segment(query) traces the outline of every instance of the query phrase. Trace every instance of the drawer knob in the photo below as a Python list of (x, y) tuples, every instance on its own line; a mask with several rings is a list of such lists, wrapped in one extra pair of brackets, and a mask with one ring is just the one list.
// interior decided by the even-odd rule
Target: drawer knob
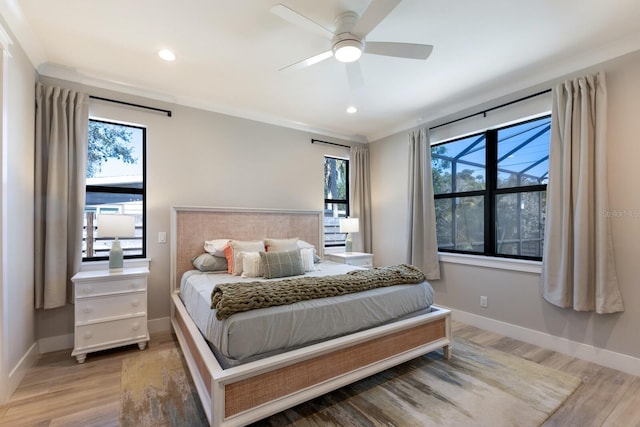
[(132, 302), (132, 306), (134, 307), (138, 307), (140, 305), (140, 301), (136, 299), (137, 300), (133, 300)]
[(84, 313), (91, 313), (93, 311), (91, 307), (85, 307), (83, 310)]
[(83, 291), (86, 294), (91, 293), (93, 291), (92, 287), (88, 286), (84, 288)]
[(135, 282), (131, 282), (133, 283), (129, 283), (131, 284), (129, 285), (131, 289), (133, 289), (137, 288), (137, 284)]
[(93, 334), (91, 331), (86, 331), (84, 334), (84, 338), (87, 339), (88, 339), (92, 338)]
[(136, 322), (132, 324), (132, 330), (136, 331), (139, 330), (140, 326), (141, 325), (137, 322)]

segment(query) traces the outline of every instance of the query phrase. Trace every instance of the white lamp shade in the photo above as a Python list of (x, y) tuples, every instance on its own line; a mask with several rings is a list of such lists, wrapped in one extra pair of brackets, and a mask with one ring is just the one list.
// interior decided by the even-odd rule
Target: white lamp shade
[(100, 214), (98, 217), (98, 237), (105, 237), (120, 238), (127, 237), (135, 237), (135, 217), (130, 215), (106, 214)]
[(340, 232), (343, 233), (355, 233), (359, 232), (359, 219), (357, 218), (343, 218), (339, 220), (340, 228)]

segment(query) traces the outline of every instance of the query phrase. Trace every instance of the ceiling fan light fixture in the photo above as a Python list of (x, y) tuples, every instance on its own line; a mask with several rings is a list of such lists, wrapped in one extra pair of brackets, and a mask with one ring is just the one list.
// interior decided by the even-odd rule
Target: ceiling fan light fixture
[(361, 57), (362, 53), (363, 44), (357, 40), (348, 39), (346, 40), (341, 40), (334, 44), (333, 49), (334, 56), (338, 61), (346, 63), (357, 61)]

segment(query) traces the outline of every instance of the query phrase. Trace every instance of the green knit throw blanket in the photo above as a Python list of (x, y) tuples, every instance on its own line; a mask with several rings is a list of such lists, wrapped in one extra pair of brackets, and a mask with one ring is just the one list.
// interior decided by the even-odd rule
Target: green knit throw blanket
[(345, 274), (329, 276), (302, 276), (274, 281), (257, 281), (220, 284), (215, 287), (212, 293), (212, 303), (211, 308), (217, 310), (216, 317), (221, 320), (235, 313), (242, 312), (254, 309), (280, 305), (285, 305), (307, 300), (343, 295), (382, 287), (405, 284), (416, 284), (424, 282), (426, 278), (422, 272), (412, 265), (401, 264), (394, 266), (382, 267), (365, 270), (355, 270)]

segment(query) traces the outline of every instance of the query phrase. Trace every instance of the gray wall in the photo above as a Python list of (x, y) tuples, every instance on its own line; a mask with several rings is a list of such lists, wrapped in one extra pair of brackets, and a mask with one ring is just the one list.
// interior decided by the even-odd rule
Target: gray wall
[[(36, 73), (20, 46), (14, 42), (9, 49), (10, 56), (4, 57), (2, 120), (6, 137), (2, 142), (2, 206), (1, 210), (2, 224), (2, 267), (0, 271), (0, 292), (2, 296), (0, 339), (0, 360), (2, 364), (0, 383), (0, 404), (9, 397), (9, 393), (21, 376), (20, 362), (35, 344), (35, 329), (33, 275), (33, 255), (34, 165), (34, 107)], [(6, 30), (5, 23), (1, 22)]]
[[(626, 308), (625, 313), (610, 315), (598, 315), (557, 308), (545, 302), (540, 295), (538, 274), (527, 273), (448, 263), (441, 263), (443, 279), (433, 282), (436, 293), (435, 302), (445, 306), (574, 341), (640, 358), (640, 344), (637, 329), (640, 324), (640, 290), (637, 266), (640, 249), (640, 193), (637, 189), (638, 163), (640, 159), (640, 83), (637, 78), (640, 74), (640, 51), (574, 75), (603, 70), (607, 72), (608, 102), (608, 153), (610, 209), (622, 213), (611, 220), (617, 271)], [(406, 262), (406, 230), (408, 133), (403, 132), (371, 143), (372, 168), (374, 249), (376, 265)], [(479, 295), (488, 295), (489, 308), (480, 308)], [(550, 82), (545, 87), (551, 87), (557, 82)]]

